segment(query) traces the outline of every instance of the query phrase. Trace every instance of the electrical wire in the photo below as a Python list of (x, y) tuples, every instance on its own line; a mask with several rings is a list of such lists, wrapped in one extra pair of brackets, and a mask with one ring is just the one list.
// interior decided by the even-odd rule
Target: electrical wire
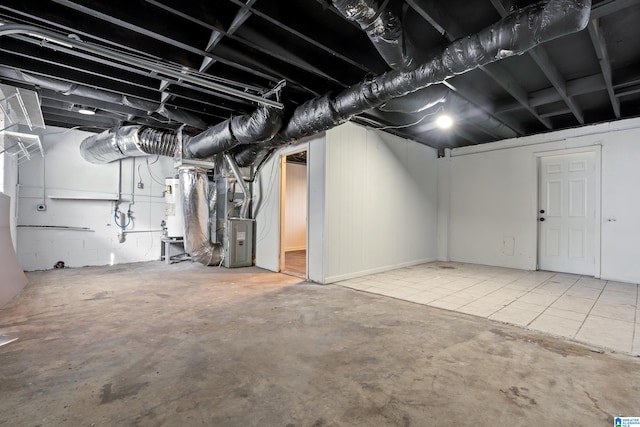
[(155, 177), (151, 170), (151, 165), (154, 164), (159, 160), (157, 159), (152, 163), (150, 164), (148, 160), (148, 158), (146, 158), (146, 163), (149, 174), (152, 180), (161, 185), (162, 186), (166, 185), (165, 184)]
[[(149, 231), (151, 231), (152, 223), (151, 225), (152, 215), (152, 202), (151, 198), (152, 192), (152, 187), (153, 183), (150, 183), (148, 187), (149, 187), (149, 203), (148, 201), (149, 209), (149, 216), (148, 221)], [(148, 255), (153, 248), (154, 244), (154, 237), (153, 233), (150, 233), (150, 235), (151, 239), (149, 248), (145, 254), (145, 258)], [(171, 254), (166, 254), (167, 257)], [(161, 244), (162, 246), (162, 241)]]
[(140, 168), (142, 165), (142, 163), (139, 163), (137, 169), (139, 179), (139, 183), (142, 183), (142, 179), (141, 175)]
[(148, 115), (147, 117), (162, 124), (168, 125), (174, 123), (174, 122), (172, 119), (168, 119), (166, 120), (155, 117), (152, 115)]
[(74, 126), (76, 127), (72, 127), (66, 130), (61, 132), (57, 132), (51, 133), (47, 132), (44, 136), (57, 135), (63, 135), (77, 129), (84, 127), (85, 126)]
[(45, 156), (42, 157), (43, 171), (43, 180), (42, 199), (42, 204), (46, 206), (46, 160)]
[(393, 126), (386, 126), (378, 128), (376, 129), (380, 130), (393, 129), (398, 129), (405, 128), (417, 125), (423, 121), (427, 118), (441, 113), (444, 109), (440, 108), (438, 110), (432, 113), (426, 114), (421, 118), (415, 122), (409, 124)]
[(436, 110), (436, 111), (426, 114), (416, 121), (408, 124), (396, 125), (380, 126), (380, 122), (364, 117), (360, 116), (356, 116), (358, 120), (361, 120), (370, 123), (373, 127), (374, 125), (376, 130), (397, 129), (405, 128), (417, 125), (423, 121), (427, 118), (441, 113), (445, 110), (441, 107)]

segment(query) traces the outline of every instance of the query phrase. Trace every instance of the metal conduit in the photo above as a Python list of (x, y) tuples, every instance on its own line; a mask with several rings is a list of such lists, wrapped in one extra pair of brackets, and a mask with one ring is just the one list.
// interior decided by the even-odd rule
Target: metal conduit
[(81, 41), (68, 37), (63, 37), (52, 31), (33, 26), (20, 24), (5, 24), (0, 26), (0, 36), (19, 34), (30, 36), (60, 44), (65, 47), (76, 49), (154, 72), (161, 75), (188, 82), (223, 93), (279, 109), (283, 109), (284, 105), (278, 102), (228, 87), (212, 81), (167, 67), (158, 62), (135, 57), (91, 43)]

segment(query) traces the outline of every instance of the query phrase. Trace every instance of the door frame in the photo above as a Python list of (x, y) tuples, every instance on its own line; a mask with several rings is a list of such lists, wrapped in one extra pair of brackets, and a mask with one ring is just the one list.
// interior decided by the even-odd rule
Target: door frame
[(305, 267), (305, 280), (309, 280), (309, 226), (308, 222), (309, 214), (309, 193), (310, 189), (309, 182), (309, 147), (305, 145), (296, 150), (288, 151), (281, 154), (279, 160), (280, 183), (279, 184), (279, 245), (278, 268), (278, 272), (283, 272), (285, 268), (284, 236), (286, 231), (285, 224), (286, 200), (286, 158), (291, 155), (303, 152), (307, 152), (306, 178), (307, 196), (305, 210), (305, 241), (306, 252)]
[(544, 157), (558, 156), (582, 153), (594, 153), (595, 175), (594, 191), (595, 193), (594, 243), (594, 270), (593, 274), (595, 278), (601, 278), (601, 213), (602, 163), (602, 145), (598, 144), (578, 148), (564, 149), (536, 152), (534, 153), (534, 172), (535, 176), (534, 183), (535, 190), (533, 196), (535, 199), (534, 206), (536, 206), (535, 213), (534, 229), (535, 243), (535, 264), (536, 270), (540, 269), (539, 259), (540, 229), (538, 219), (538, 213), (540, 209), (540, 160)]

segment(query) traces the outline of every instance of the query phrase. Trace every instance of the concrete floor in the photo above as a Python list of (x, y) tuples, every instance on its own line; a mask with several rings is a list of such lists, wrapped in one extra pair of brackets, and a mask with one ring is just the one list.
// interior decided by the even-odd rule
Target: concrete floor
[(0, 311), (0, 333), (16, 335), (19, 339), (0, 348), (0, 426), (369, 426), (612, 426), (614, 415), (640, 416), (640, 360), (630, 355), (595, 351), (587, 346), (483, 318), (332, 285), (325, 286), (303, 283), (291, 276), (269, 273), (254, 267), (229, 270), (187, 262), (169, 265), (160, 262), (28, 273), (29, 285), (10, 306)]

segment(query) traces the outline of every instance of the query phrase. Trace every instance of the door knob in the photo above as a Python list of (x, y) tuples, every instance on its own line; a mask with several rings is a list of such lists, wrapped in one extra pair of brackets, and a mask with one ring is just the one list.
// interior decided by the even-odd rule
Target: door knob
[(545, 222), (545, 218), (539, 218), (539, 221), (543, 222), (544, 220)]
[(544, 208), (543, 210), (542, 208), (539, 212), (540, 214), (544, 214), (545, 212)]

